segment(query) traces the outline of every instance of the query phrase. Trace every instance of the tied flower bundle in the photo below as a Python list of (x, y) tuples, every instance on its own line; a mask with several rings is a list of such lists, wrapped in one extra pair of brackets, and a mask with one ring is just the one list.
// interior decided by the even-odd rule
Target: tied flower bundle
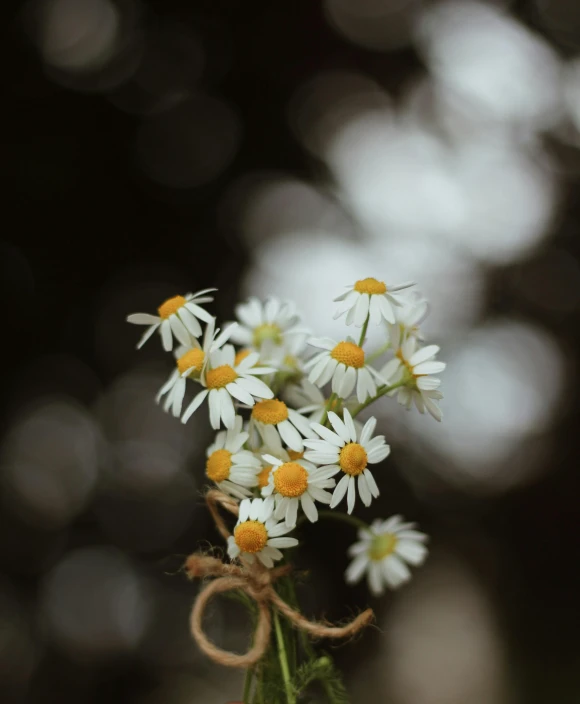
[[(360, 631), (374, 619), (370, 608), (342, 627), (307, 619), (300, 613), (290, 558), (300, 542), (294, 536), (304, 523), (331, 518), (345, 521), (358, 530), (358, 540), (347, 550), (352, 559), (345, 573), (346, 582), (355, 583), (366, 575), (370, 590), (378, 597), (388, 587), (396, 589), (411, 578), (410, 565), (418, 566), (425, 560), (427, 536), (397, 515), (368, 525), (352, 515), (358, 500), (368, 507), (380, 494), (381, 472), (377, 466), (391, 453), (384, 436), (376, 434), (376, 417), (360, 422), (358, 415), (382, 397), (395, 397), (400, 404), (441, 421), (439, 377), (446, 364), (437, 360), (438, 346), (424, 345), (420, 325), (428, 311), (427, 302), (412, 290), (413, 283), (392, 286), (373, 278), (358, 280), (337, 297), (336, 319), (345, 316), (346, 326), (353, 326), (355, 335), (340, 340), (310, 337), (292, 303), (272, 298), (263, 303), (253, 297), (236, 308), (237, 321), (218, 329), (214, 318), (203, 306), (212, 301), (213, 288), (169, 299), (159, 307), (157, 316), (142, 313), (128, 316), (129, 322), (148, 326), (138, 346), (159, 332), (164, 349), (175, 356), (174, 369), (159, 392), (156, 401), (184, 423), (205, 405), (216, 437), (207, 451), (206, 476), (212, 484), (204, 496), (216, 526), (226, 542), (228, 560), (197, 552), (186, 560), (185, 569), (190, 578), (206, 578), (191, 615), (192, 634), (201, 649), (218, 664), (246, 669), (243, 702), (257, 704), (306, 701), (313, 683), (318, 682), (331, 703), (349, 700), (331, 658), (314, 650), (312, 639), (349, 637)], [(204, 635), (203, 616), (207, 602), (218, 592), (234, 596), (246, 605), (256, 622), (251, 646), (246, 653), (238, 654), (221, 649)], [(369, 325), (379, 326), (385, 337), (384, 345), (369, 355), (365, 342)], [(371, 364), (389, 350), (393, 357), (378, 370)], [(193, 399), (185, 406), (185, 392), (193, 389)]]

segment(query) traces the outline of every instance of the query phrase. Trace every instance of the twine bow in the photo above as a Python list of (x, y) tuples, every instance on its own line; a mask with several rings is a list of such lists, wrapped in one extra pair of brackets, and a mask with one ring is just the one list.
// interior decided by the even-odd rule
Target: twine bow
[[(291, 564), (268, 570), (257, 560), (250, 566), (225, 563), (212, 556), (196, 553), (188, 557), (184, 569), (190, 578), (217, 577), (212, 581), (208, 582), (198, 595), (191, 614), (191, 627), (192, 635), (203, 652), (218, 664), (230, 667), (249, 668), (262, 658), (269, 644), (271, 629), (271, 607), (275, 608), (298, 628), (317, 638), (326, 637), (336, 639), (352, 636), (357, 633), (374, 619), (373, 611), (369, 608), (345, 626), (339, 627), (311, 621), (289, 606), (278, 594), (273, 585), (275, 581), (291, 571)], [(237, 589), (242, 590), (258, 604), (258, 620), (251, 648), (243, 655), (221, 649), (208, 639), (203, 630), (202, 622), (207, 603), (217, 594)], [(218, 503), (237, 517), (239, 507), (234, 500), (218, 490), (210, 490), (206, 496), (206, 502), (219, 531), (226, 541), (231, 534), (218, 511)]]

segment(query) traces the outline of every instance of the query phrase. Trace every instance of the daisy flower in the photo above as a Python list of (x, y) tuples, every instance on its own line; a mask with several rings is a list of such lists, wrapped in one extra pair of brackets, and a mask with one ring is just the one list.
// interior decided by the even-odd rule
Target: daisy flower
[(306, 459), (322, 466), (322, 469), (330, 471), (327, 476), (334, 476), (340, 472), (344, 474), (335, 488), (330, 506), (332, 508), (336, 507), (348, 492), (347, 501), (347, 513), (352, 513), (356, 497), (356, 484), (358, 480), (358, 493), (365, 506), (369, 506), (374, 498), (378, 497), (379, 491), (373, 476), (368, 468), (368, 464), (378, 463), (385, 459), (391, 451), (383, 435), (372, 438), (377, 420), (372, 416), (359, 431), (356, 427), (348, 410), (344, 408), (344, 420), (340, 419), (336, 413), (329, 411), (328, 418), (335, 432), (317, 423), (312, 423), (311, 428), (322, 438), (305, 440), (304, 444), (310, 449), (304, 454)]
[(310, 370), (308, 380), (321, 388), (332, 379), (332, 391), (344, 399), (349, 397), (355, 387), (357, 398), (360, 403), (376, 394), (377, 388), (373, 375), (379, 380), (380, 384), (384, 384), (384, 379), (370, 366), (365, 365), (365, 351), (350, 338), (345, 341), (337, 342), (329, 338), (310, 338), (309, 344), (323, 350), (312, 358), (306, 363), (305, 368)]
[(130, 323), (149, 326), (136, 347), (140, 349), (158, 328), (162, 338), (163, 348), (167, 351), (171, 351), (173, 347), (173, 335), (183, 345), (189, 346), (191, 342), (191, 337), (198, 338), (202, 333), (198, 318), (209, 324), (213, 317), (199, 305), (213, 301), (213, 297), (204, 295), (218, 289), (208, 288), (194, 294), (189, 293), (184, 296), (179, 295), (168, 299), (159, 306), (157, 316), (145, 313), (130, 314), (126, 319)]
[(383, 595), (386, 585), (394, 590), (410, 579), (411, 575), (406, 563), (417, 566), (424, 562), (428, 551), (424, 544), (428, 536), (414, 529), (415, 523), (402, 523), (402, 517), (397, 515), (383, 521), (376, 519), (367, 530), (363, 529), (359, 531), (360, 541), (353, 544), (348, 551), (349, 555), (354, 558), (344, 574), (347, 582), (353, 584), (359, 581), (366, 571), (369, 588), (375, 596)]
[(393, 349), (398, 350), (404, 341), (410, 337), (414, 337), (418, 340), (422, 341), (424, 339), (419, 326), (425, 319), (429, 311), (428, 302), (417, 293), (401, 300), (401, 306), (395, 309), (395, 317), (396, 319), (394, 324), (388, 324), (389, 339)]
[(401, 305), (397, 293), (414, 285), (413, 281), (393, 286), (388, 286), (383, 282), (373, 278), (366, 278), (358, 281), (353, 285), (347, 286), (347, 290), (333, 301), (341, 302), (334, 316), (335, 320), (346, 313), (346, 325), (354, 324), (358, 327), (362, 327), (369, 315), (371, 323), (378, 324), (383, 319), (390, 323), (394, 324), (396, 319), (393, 307)]
[(295, 410), (288, 407), (285, 402), (274, 398), (258, 402), (252, 407), (251, 418), (265, 444), (275, 447), (280, 446), (283, 442), (294, 451), (301, 452), (304, 448), (302, 434), (306, 437), (312, 436), (310, 421)]
[(252, 296), (246, 303), (240, 304), (235, 309), (240, 325), (233, 339), (236, 343), (249, 346), (259, 350), (265, 342), (279, 346), (291, 335), (304, 335), (305, 331), (297, 327), (300, 319), (296, 312), (294, 304), (290, 302), (283, 302), (276, 298), (270, 298), (264, 303)]
[(195, 338), (191, 338), (191, 343), (189, 347), (181, 346), (174, 351), (176, 359), (176, 367), (167, 381), (159, 391), (156, 398), (157, 404), (165, 394), (167, 394), (164, 404), (164, 410), (168, 411), (171, 406), (174, 417), (178, 417), (181, 412), (183, 400), (186, 388), (187, 379), (199, 380), (205, 365), (211, 353), (222, 346), (228, 340), (236, 325), (232, 324), (219, 334), (219, 329), (215, 330), (215, 318), (212, 318), (206, 327), (202, 347)]
[(232, 559), (239, 558), (251, 563), (257, 558), (266, 568), (272, 568), (275, 561), (282, 558), (282, 554), (279, 548), (288, 548), (296, 546), (299, 542), (294, 538), (284, 536), (291, 530), (286, 524), (277, 522), (272, 516), (273, 506), (258, 498), (253, 500), (245, 499), (240, 502), (239, 509), (239, 518), (234, 530), (233, 535), (228, 538), (228, 554)]
[(241, 430), (243, 422), (241, 416), (236, 416), (233, 428), (226, 431), (221, 431), (216, 435), (215, 442), (207, 449), (206, 476), (215, 483), (219, 489), (239, 499), (243, 499), (252, 494), (248, 488), (258, 486), (258, 475), (262, 466), (261, 460), (251, 452), (241, 449), (248, 438), (248, 433)]
[(434, 359), (440, 348), (436, 345), (430, 345), (417, 349), (417, 339), (410, 336), (402, 345), (393, 359), (386, 363), (380, 373), (391, 384), (404, 380), (406, 384), (393, 391), (399, 403), (409, 410), (414, 402), (419, 412), (423, 414), (427, 410), (436, 421), (441, 421), (442, 417), (441, 411), (435, 402), (444, 396), (438, 389), (442, 380), (431, 375), (441, 373), (446, 367), (445, 363)]
[(314, 502), (318, 501), (329, 505), (333, 496), (324, 489), (335, 487), (335, 480), (331, 478), (335, 471), (327, 468), (317, 468), (309, 462), (301, 458), (288, 461), (282, 461), (272, 455), (266, 454), (262, 458), (271, 464), (271, 470), (268, 476), (268, 483), (262, 490), (262, 496), (266, 498), (266, 504), (275, 506), (273, 517), (279, 520), (283, 518), (287, 526), (292, 527), (296, 525), (298, 508), (300, 504), (309, 521), (314, 522), (318, 521), (318, 512)]
[(233, 399), (252, 407), (257, 399), (267, 399), (273, 397), (273, 393), (263, 381), (255, 378), (256, 375), (270, 374), (275, 370), (271, 368), (254, 366), (260, 356), (256, 352), (248, 355), (237, 364), (235, 362), (235, 351), (233, 345), (226, 345), (221, 349), (212, 351), (200, 377), (200, 382), (205, 388), (196, 395), (184, 413), (181, 420), (184, 424), (198, 408), (207, 396), (209, 408), (211, 426), (218, 430), (222, 421), (226, 428), (233, 428), (235, 421), (235, 411)]

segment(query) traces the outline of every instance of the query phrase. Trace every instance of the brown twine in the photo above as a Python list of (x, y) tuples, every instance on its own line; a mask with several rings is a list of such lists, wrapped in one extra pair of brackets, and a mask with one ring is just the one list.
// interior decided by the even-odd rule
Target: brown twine
[[(309, 620), (282, 600), (273, 587), (274, 582), (291, 571), (291, 564), (269, 570), (257, 560), (250, 566), (225, 563), (212, 556), (196, 553), (188, 557), (184, 569), (190, 578), (216, 577), (213, 581), (208, 582), (198, 595), (191, 614), (191, 627), (192, 635), (203, 652), (218, 664), (230, 667), (249, 668), (262, 658), (269, 644), (271, 629), (271, 607), (276, 608), (296, 627), (316, 638), (328, 638), (337, 639), (352, 636), (371, 623), (374, 618), (373, 610), (367, 609), (347, 625), (339, 627)], [(237, 654), (220, 648), (206, 637), (202, 624), (204, 613), (208, 603), (215, 595), (235, 589), (242, 590), (258, 604), (258, 619), (251, 648), (245, 654)], [(207, 503), (218, 530), (226, 540), (231, 535), (218, 511), (219, 504), (233, 514), (238, 516), (238, 505), (234, 500), (218, 490), (210, 490), (206, 496)]]

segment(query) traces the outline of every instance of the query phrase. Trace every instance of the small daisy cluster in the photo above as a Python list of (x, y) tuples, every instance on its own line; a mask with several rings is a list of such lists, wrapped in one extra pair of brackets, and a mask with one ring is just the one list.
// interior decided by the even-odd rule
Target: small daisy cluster
[[(207, 406), (210, 424), (217, 433), (206, 453), (206, 478), (218, 488), (239, 502), (239, 518), (228, 543), (229, 558), (250, 564), (257, 559), (268, 569), (283, 557), (282, 549), (296, 547), (298, 540), (287, 535), (303, 521), (317, 522), (321, 508), (360, 526), (359, 539), (350, 549), (353, 561), (346, 571), (347, 582), (356, 582), (366, 573), (371, 591), (380, 595), (386, 586), (397, 588), (410, 577), (409, 565), (420, 565), (426, 556), (425, 535), (397, 516), (368, 525), (351, 517), (358, 498), (367, 508), (379, 495), (380, 465), (391, 452), (384, 436), (376, 433), (377, 419), (371, 416), (362, 424), (356, 416), (379, 398), (396, 395), (400, 404), (442, 420), (437, 401), (442, 397), (438, 375), (446, 366), (435, 358), (440, 349), (435, 345), (424, 346), (420, 326), (427, 313), (427, 302), (409, 290), (414, 284), (389, 285), (372, 277), (355, 281), (337, 299), (336, 319), (344, 315), (346, 326), (354, 326), (356, 335), (337, 339), (310, 337), (292, 303), (272, 298), (262, 302), (253, 297), (235, 308), (237, 320), (218, 328), (214, 317), (202, 306), (213, 301), (212, 289), (175, 296), (160, 304), (156, 315), (141, 313), (128, 316), (128, 322), (147, 326), (138, 348), (158, 332), (164, 349), (174, 355), (174, 368), (156, 398), (166, 411), (185, 423), (203, 406)], [(386, 344), (369, 354), (365, 344), (368, 325), (382, 326)], [(371, 363), (389, 351), (393, 357), (377, 369)], [(347, 515), (336, 510), (345, 501)]]

